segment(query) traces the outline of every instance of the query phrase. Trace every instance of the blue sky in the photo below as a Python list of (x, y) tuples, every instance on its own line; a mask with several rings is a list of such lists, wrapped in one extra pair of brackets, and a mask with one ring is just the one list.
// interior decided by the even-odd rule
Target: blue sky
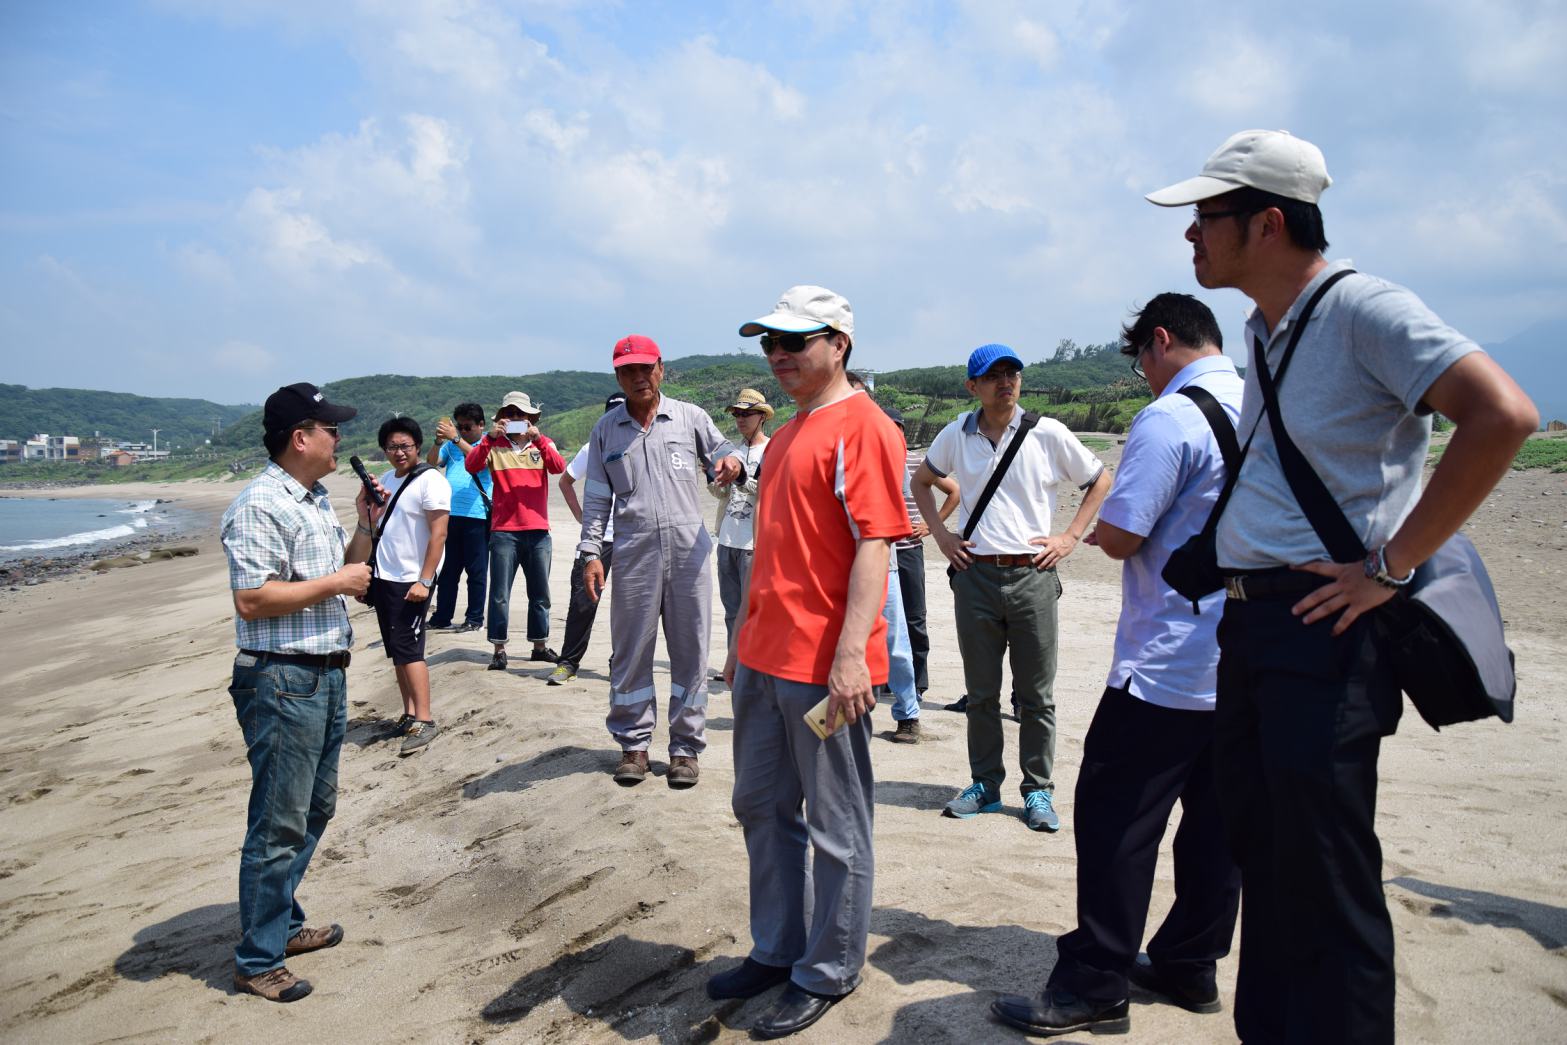
[[(1486, 343), (1567, 315), (1567, 9), (1553, 2), (1348, 3), (872, 2), (650, 4), (589, 2), (192, 0), (80, 4), (11, 0), (0, 16), (0, 381), (255, 402), (280, 383), (381, 373), (452, 374), (607, 368), (610, 345), (630, 331), (652, 335), (670, 356), (740, 348), (735, 329), (795, 282), (823, 283), (847, 295), (857, 313), (856, 361), (882, 369), (960, 361), (975, 344), (1003, 340), (1031, 360), (1048, 357), (1059, 340), (1108, 341), (1129, 309), (1164, 289), (1193, 291), (1183, 212), (1152, 208), (1141, 194), (1194, 173), (1225, 136), (1248, 127), (1286, 128), (1321, 145), (1336, 183), (1322, 199), (1333, 256), (1414, 288), (1448, 321)], [(1242, 296), (1203, 292), (1237, 352)]]

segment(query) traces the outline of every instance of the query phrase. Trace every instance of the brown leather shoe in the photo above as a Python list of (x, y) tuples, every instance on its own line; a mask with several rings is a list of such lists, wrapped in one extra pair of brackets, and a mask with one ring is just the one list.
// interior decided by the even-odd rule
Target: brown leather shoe
[(309, 995), (313, 988), (308, 981), (297, 978), (283, 965), (266, 972), (248, 977), (236, 974), (234, 980), (235, 989), (242, 993), (250, 993), (271, 1001), (285, 1003), (296, 1001)]
[(326, 928), (304, 928), (286, 943), (285, 953), (288, 957), (336, 946), (345, 937), (341, 925), (333, 924)]
[(633, 786), (643, 781), (647, 776), (649, 767), (647, 751), (624, 751), (620, 762), (614, 772), (613, 779), (617, 784), (627, 787)]
[(666, 778), (668, 786), (675, 789), (685, 789), (695, 786), (699, 777), (698, 759), (694, 756), (672, 756)]

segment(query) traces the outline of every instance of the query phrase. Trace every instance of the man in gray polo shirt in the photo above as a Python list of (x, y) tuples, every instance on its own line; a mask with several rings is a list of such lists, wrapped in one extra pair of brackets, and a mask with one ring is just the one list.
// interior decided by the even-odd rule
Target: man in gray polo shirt
[[(1215, 965), (1230, 949), (1239, 900), (1240, 878), (1225, 844), (1212, 761), (1217, 646), (1214, 635), (1225, 596), (1216, 590), (1195, 609), (1159, 575), (1172, 552), (1204, 526), (1227, 476), (1222, 445), (1198, 400), (1206, 396), (1231, 438), (1242, 400), (1242, 382), (1221, 348), (1223, 338), (1210, 310), (1188, 294), (1158, 294), (1122, 331), (1122, 352), (1132, 358), (1133, 372), (1145, 376), (1156, 398), (1135, 417), (1112, 489), (1101, 508), (1099, 524), (1087, 540), (1123, 563), (1120, 615), (1109, 676), (1084, 744), (1076, 791), (1077, 927), (1057, 940), (1058, 957), (1040, 999), (1006, 995), (991, 1005), (999, 1019), (1032, 1034), (1129, 1030), (1128, 979), (1194, 1012), (1219, 1011)], [(1147, 918), (1159, 846), (1177, 798), (1183, 808), (1174, 844), (1176, 898), (1142, 960), (1137, 955)]]
[[(1374, 824), (1379, 739), (1394, 732), (1401, 709), (1400, 690), (1373, 628), (1377, 612), (1489, 494), (1539, 419), (1531, 401), (1493, 361), (1404, 288), (1361, 273), (1344, 276), (1319, 299), (1285, 373), (1279, 366), (1308, 301), (1349, 264), (1328, 263), (1319, 197), (1331, 182), (1319, 149), (1282, 131), (1245, 131), (1231, 137), (1210, 157), (1200, 175), (1147, 196), (1155, 205), (1196, 207), (1188, 231), (1196, 279), (1204, 288), (1238, 288), (1256, 303), (1245, 327), (1250, 355), (1239, 437), (1256, 433), (1218, 527), (1217, 554), (1229, 594), (1220, 628), (1215, 760), (1227, 826), (1243, 878), (1245, 901), (1234, 1025), (1243, 1041), (1392, 1042), (1394, 1035), (1393, 938), (1381, 882), (1381, 855)], [(1259, 370), (1275, 375), (1283, 425), (1370, 552), (1364, 562), (1332, 563), (1289, 487), (1263, 406)], [(1434, 410), (1454, 420), (1457, 429), (1423, 494), (1419, 485)]]

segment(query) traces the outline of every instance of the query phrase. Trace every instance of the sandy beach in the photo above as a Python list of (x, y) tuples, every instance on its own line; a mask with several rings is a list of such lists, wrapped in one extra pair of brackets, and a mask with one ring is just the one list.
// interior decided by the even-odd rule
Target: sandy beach
[[(727, 690), (713, 686), (700, 786), (678, 793), (658, 779), (624, 790), (609, 780), (617, 755), (604, 729), (610, 637), (605, 613), (575, 685), (546, 687), (546, 667), (514, 657), (511, 672), (486, 672), (489, 647), (481, 635), (432, 634), (428, 650), (441, 735), (424, 754), (404, 760), (377, 735), (401, 707), (370, 610), (359, 606), (338, 811), (301, 891), (313, 923), (343, 923), (343, 945), (289, 963), (317, 989), (307, 1001), (282, 1007), (231, 990), (237, 863), (250, 776), (226, 686), (234, 650), (233, 611), (215, 520), (240, 483), (115, 486), (114, 497), (165, 497), (214, 517), (197, 556), (0, 592), (0, 702), (9, 739), (1, 748), (0, 1035), (11, 1041), (672, 1042), (741, 1040), (767, 1001), (711, 1003), (702, 983), (748, 951), (745, 847), (730, 810), (732, 713)], [(1550, 682), (1567, 676), (1567, 475), (1512, 472), (1468, 527), (1493, 571), (1518, 664), (1517, 722), (1469, 724), (1434, 734), (1408, 706), (1400, 732), (1383, 745), (1378, 823), (1397, 947), (1399, 1037), (1408, 1042), (1567, 1042), (1567, 703)], [(1009, 769), (1008, 814), (960, 822), (939, 817), (940, 805), (967, 781), (963, 718), (937, 709), (962, 691), (962, 675), (942, 561), (931, 544), (926, 557), (933, 648), (922, 744), (892, 745), (887, 711), (876, 712), (877, 880), (869, 960), (861, 988), (797, 1041), (810, 1043), (1021, 1041), (986, 1015), (996, 992), (1036, 992), (1055, 959), (1055, 937), (1074, 925), (1073, 791), (1084, 733), (1103, 685), (1119, 603), (1118, 565), (1083, 546), (1063, 566), (1057, 786), (1065, 828), (1052, 837), (1026, 831)], [(1229, 1042), (1235, 954), (1218, 968), (1226, 1013), (1199, 1017), (1134, 992), (1131, 1042)], [(560, 645), (576, 531), (558, 495), (554, 502), (552, 645)], [(1173, 898), (1167, 848), (1156, 881), (1151, 927)], [(340, 513), (351, 513), (352, 479), (329, 479)], [(721, 665), (722, 617), (715, 611), (711, 664)], [(651, 757), (662, 775), (666, 735), (660, 724)]]

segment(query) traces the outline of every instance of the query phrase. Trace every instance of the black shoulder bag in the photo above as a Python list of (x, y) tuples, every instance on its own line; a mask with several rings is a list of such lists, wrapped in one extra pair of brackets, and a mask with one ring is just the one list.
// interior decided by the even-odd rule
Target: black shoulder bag
[[(1174, 551), (1161, 572), (1161, 577), (1174, 591), (1193, 603), (1194, 613), (1198, 612), (1201, 598), (1221, 589), (1224, 582), (1217, 563), (1216, 544), (1217, 526), (1233, 492), (1250, 446), (1261, 423), (1259, 417), (1244, 447), (1239, 449), (1236, 461), (1232, 466), (1226, 456), (1227, 479), (1203, 529)], [(1343, 270), (1326, 280), (1307, 302), (1296, 322), (1279, 365), (1277, 381), (1281, 382), (1311, 316), (1328, 290), (1354, 270)], [(1259, 346), (1258, 357), (1262, 373), (1266, 373), (1265, 359)], [(1221, 452), (1225, 446), (1221, 437)]]
[[(1242, 455), (1235, 428), (1222, 406), (1212, 394), (1197, 385), (1189, 384), (1178, 390), (1178, 394), (1184, 395), (1200, 409), (1215, 437), (1225, 466), (1227, 479), (1223, 492), (1227, 494), (1229, 488), (1228, 477), (1237, 474)], [(1193, 615), (1201, 615), (1199, 598), (1191, 598)], [(1179, 551), (1171, 555), (1172, 563)], [(1169, 583), (1167, 575), (1164, 580)]]
[[(1040, 419), (1040, 415), (1032, 411), (1024, 411), (1018, 429), (981, 493), (961, 534), (962, 541), (967, 542), (977, 526), (979, 520), (998, 488), (1027, 435)], [(947, 571), (949, 580), (956, 574), (956, 568), (949, 564)]]
[[(1506, 645), (1499, 605), (1479, 554), (1467, 537), (1456, 533), (1416, 570), (1409, 584), (1372, 613), (1372, 624), (1377, 641), (1392, 662), (1398, 682), (1424, 720), (1434, 728), (1494, 716), (1511, 723), (1516, 686), (1513, 652)], [(1275, 384), (1258, 347), (1258, 375), (1283, 474), (1307, 519), (1335, 563), (1362, 562), (1369, 553), (1324, 483), (1284, 428)]]

